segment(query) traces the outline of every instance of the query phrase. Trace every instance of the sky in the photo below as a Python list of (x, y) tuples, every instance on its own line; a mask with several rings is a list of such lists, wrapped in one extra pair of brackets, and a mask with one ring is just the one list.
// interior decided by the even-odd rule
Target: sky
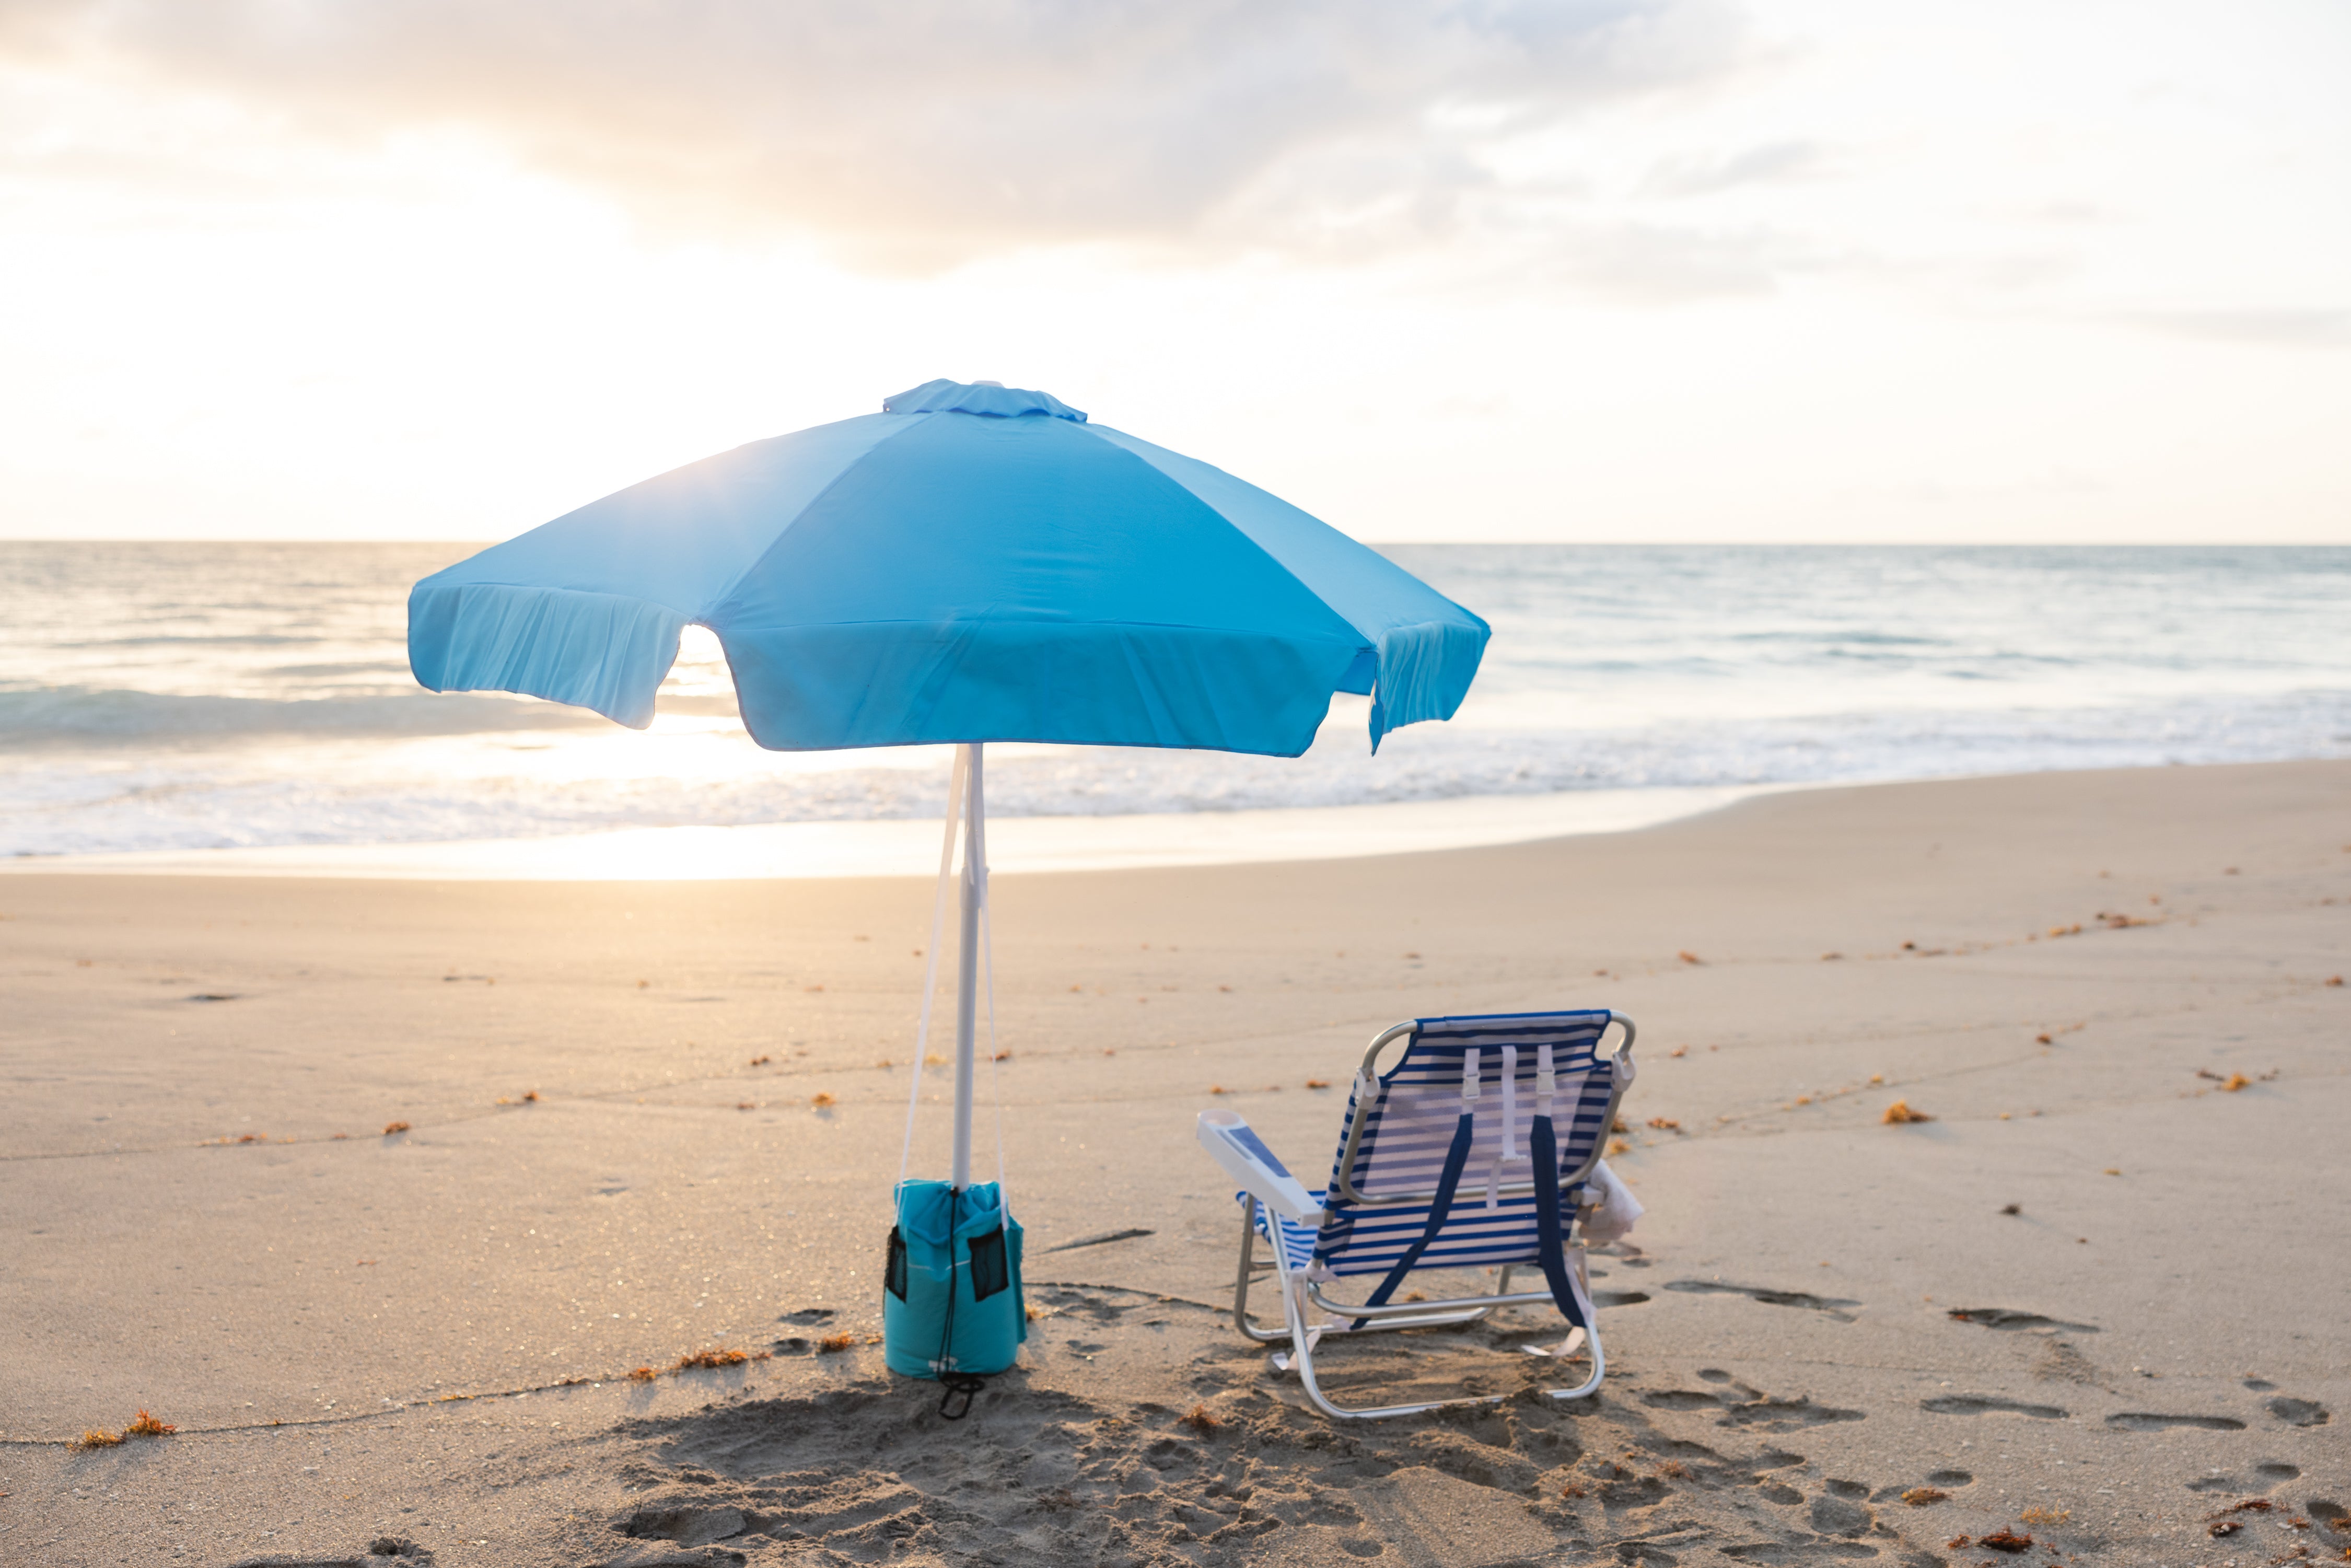
[(1105, 423), (1216, 463), (1370, 540), (2351, 542), (2351, 7), (2337, 0), (1896, 3), (1886, 0), (901, 0), (888, 6), (816, 0), (0, 0), (0, 537), (496, 539), (664, 469), (749, 440), (854, 414), (935, 375), (1046, 389)]

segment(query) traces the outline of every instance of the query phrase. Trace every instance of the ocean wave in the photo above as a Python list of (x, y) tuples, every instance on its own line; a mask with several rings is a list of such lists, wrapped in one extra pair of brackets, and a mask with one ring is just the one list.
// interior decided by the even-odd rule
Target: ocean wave
[[(1890, 549), (1406, 545), (1389, 553), (1496, 628), (1476, 689), (1455, 721), (1402, 730), (1367, 757), (1361, 699), (1340, 698), (1318, 744), (1301, 759), (1094, 748), (998, 747), (990, 753), (990, 810), (1006, 816), (1207, 812), (1651, 787), (1851, 782), (2047, 769), (2351, 756), (2351, 549)], [(547, 836), (607, 828), (933, 817), (945, 789), (941, 752), (786, 758), (758, 751), (741, 733), (721, 649), (691, 629), (652, 735), (633, 736), (582, 710), (496, 694), (434, 695), (407, 684), (404, 610), (408, 584), (469, 547), (54, 545), (0, 543), (0, 853)]]
[(131, 745), (179, 741), (318, 736), (395, 737), (584, 727), (607, 722), (579, 710), (500, 695), (436, 695), (419, 691), (316, 697), (277, 698), (41, 685), (28, 689), (0, 690), (0, 747)]
[[(1336, 715), (1315, 747), (1298, 759), (1101, 747), (995, 747), (988, 767), (989, 812), (1001, 817), (1205, 813), (1665, 787), (1866, 782), (1931, 777), (2351, 755), (2351, 694), (2322, 691), (2264, 703), (2225, 701), (2038, 712), (1865, 713), (1602, 731), (1482, 732), (1434, 725), (1396, 733), (1375, 758), (1364, 754), (1358, 714)], [(181, 763), (125, 755), (106, 767), (63, 756), (0, 775), (0, 854), (540, 837), (620, 828), (935, 818), (943, 803), (946, 767), (896, 754), (853, 754), (817, 768), (707, 735), (632, 737), (632, 768), (582, 755), (592, 737), (510, 747), (472, 743), (460, 768), (438, 743), (340, 757), (333, 747), (254, 756), (244, 765), (207, 753)], [(684, 778), (656, 770), (677, 747), (701, 747)]]

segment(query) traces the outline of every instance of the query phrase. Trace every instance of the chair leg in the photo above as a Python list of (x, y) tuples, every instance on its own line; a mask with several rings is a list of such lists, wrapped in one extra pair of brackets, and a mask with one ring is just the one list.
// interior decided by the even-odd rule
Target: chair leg
[(1546, 1396), (1554, 1400), (1562, 1401), (1588, 1396), (1597, 1391), (1604, 1376), (1605, 1367), (1604, 1354), (1597, 1331), (1596, 1312), (1585, 1330), (1585, 1340), (1592, 1358), (1592, 1371), (1586, 1381), (1573, 1389), (1548, 1389), (1544, 1391)]
[[(1290, 1343), (1290, 1362), (1292, 1368), (1303, 1365), (1311, 1347), (1313, 1336), (1307, 1322), (1307, 1304), (1302, 1282), (1291, 1276), (1283, 1251), (1277, 1247), (1275, 1257), (1276, 1278), (1283, 1305), (1285, 1328), (1282, 1335)], [(1278, 1370), (1285, 1370), (1280, 1352), (1270, 1359)]]
[(1291, 1275), (1282, 1256), (1277, 1249), (1276, 1269), (1280, 1281), (1291, 1344), (1290, 1369), (1297, 1373), (1310, 1401), (1326, 1416), (1338, 1420), (1375, 1419), (1420, 1413), (1450, 1405), (1499, 1403), (1502, 1396), (1437, 1401), (1403, 1406), (1364, 1409), (1350, 1408), (1336, 1404), (1321, 1391), (1311, 1358), (1318, 1334), (1307, 1322), (1308, 1304), (1303, 1279)]
[[(1417, 1414), (1450, 1406), (1500, 1404), (1511, 1396), (1470, 1396), (1381, 1407), (1352, 1408), (1336, 1404), (1321, 1391), (1312, 1361), (1315, 1337), (1306, 1325), (1303, 1281), (1293, 1280), (1277, 1259), (1291, 1327), (1291, 1367), (1296, 1370), (1310, 1401), (1327, 1416), (1339, 1420), (1380, 1419)], [(1585, 1397), (1598, 1390), (1605, 1373), (1604, 1356), (1597, 1331), (1596, 1312), (1590, 1304), (1587, 1293), (1583, 1304), (1587, 1321), (1585, 1334), (1593, 1363), (1590, 1377), (1573, 1388), (1543, 1390), (1545, 1396), (1559, 1401)]]
[(1288, 1336), (1285, 1328), (1259, 1329), (1249, 1318), (1247, 1308), (1256, 1233), (1256, 1198), (1244, 1194), (1241, 1202), (1242, 1215), (1239, 1258), (1237, 1274), (1233, 1314), (1236, 1325), (1246, 1337), (1259, 1343), (1276, 1343)]
[(1545, 1390), (1547, 1397), (1562, 1401), (1587, 1396), (1596, 1392), (1605, 1375), (1604, 1354), (1597, 1327), (1597, 1311), (1590, 1300), (1588, 1281), (1588, 1251), (1579, 1245), (1572, 1250), (1568, 1261), (1575, 1283), (1582, 1288), (1581, 1306), (1586, 1319), (1584, 1337), (1592, 1361), (1591, 1374), (1583, 1383), (1572, 1389)]

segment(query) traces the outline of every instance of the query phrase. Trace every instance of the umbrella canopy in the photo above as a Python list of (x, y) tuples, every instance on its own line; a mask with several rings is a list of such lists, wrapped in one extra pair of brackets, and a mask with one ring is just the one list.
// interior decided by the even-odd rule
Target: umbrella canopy
[(957, 742), (919, 1035), (926, 1039), (953, 845), (963, 824), (952, 1189), (968, 1189), (979, 940), (987, 904), (982, 747), (989, 740), (1209, 748), (1294, 757), (1309, 747), (1335, 692), (1372, 695), (1371, 743), (1401, 725), (1451, 716), (1471, 683), (1489, 632), (1486, 623), (1363, 545), (1221, 470), (1097, 424), (1047, 393), (939, 380), (883, 401), (883, 412), (748, 444), (622, 490), (418, 582), (410, 595), (410, 654), (415, 677), (432, 690), (505, 690), (579, 705), (643, 728), (688, 622), (715, 631), (729, 661), (746, 727), (761, 747), (782, 750)]
[(623, 489), (418, 582), (410, 596), (410, 653), (416, 678), (431, 690), (507, 690), (584, 706), (643, 728), (688, 622), (710, 627), (725, 648), (747, 730), (761, 747), (781, 750), (1001, 740), (1207, 748), (1290, 757), (1307, 749), (1335, 691), (1372, 695), (1371, 744), (1398, 726), (1451, 716), (1471, 683), (1489, 632), (1486, 623), (1366, 547), (1222, 470), (1098, 424), (1045, 392), (937, 380), (884, 401), (883, 412), (750, 444)]

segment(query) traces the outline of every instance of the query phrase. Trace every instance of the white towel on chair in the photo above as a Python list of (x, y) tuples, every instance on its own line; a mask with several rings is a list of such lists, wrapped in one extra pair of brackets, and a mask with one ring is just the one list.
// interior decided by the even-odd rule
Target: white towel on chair
[(1597, 1162), (1587, 1182), (1587, 1197), (1597, 1194), (1598, 1203), (1583, 1225), (1583, 1239), (1588, 1245), (1604, 1246), (1625, 1237), (1644, 1212), (1644, 1207), (1604, 1161)]

